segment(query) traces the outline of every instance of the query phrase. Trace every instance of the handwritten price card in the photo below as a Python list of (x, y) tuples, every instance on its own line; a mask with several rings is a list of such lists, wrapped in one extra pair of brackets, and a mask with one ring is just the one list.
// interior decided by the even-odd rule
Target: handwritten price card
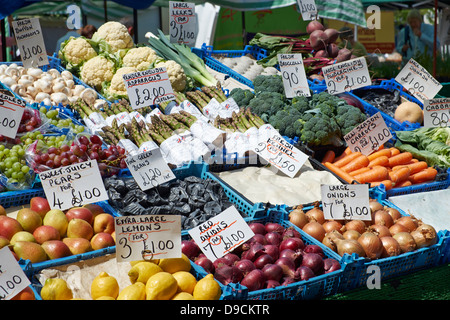
[(12, 253), (12, 252), (8, 246), (4, 246), (0, 251), (0, 300), (10, 300), (28, 286), (30, 285), (30, 282), (26, 275), (21, 268)]
[(425, 100), (423, 109), (424, 113), (424, 127), (446, 127), (450, 126), (450, 98), (443, 98), (437, 99)]
[(181, 216), (177, 215), (140, 215), (138, 216), (129, 216), (115, 217), (116, 245), (117, 252), (116, 256), (117, 262), (141, 260), (147, 260), (169, 258), (181, 258)]
[(39, 173), (39, 176), (46, 196), (52, 209), (66, 210), (72, 207), (107, 200), (108, 198), (96, 160), (92, 160), (49, 170)]
[(288, 98), (292, 98), (298, 96), (310, 96), (310, 91), (305, 71), (301, 54), (279, 54), (277, 55), (280, 68), (282, 75), (283, 83), (285, 91), (285, 96)]
[(175, 100), (175, 96), (165, 67), (161, 67), (123, 75), (123, 77), (132, 108), (137, 109), (147, 106), (159, 104), (165, 101)]
[(169, 1), (170, 19), (170, 43), (180, 43), (184, 44), (188, 46), (194, 46), (196, 39), (197, 21), (195, 13), (195, 3), (181, 2)]
[(26, 68), (48, 65), (49, 63), (46, 50), (41, 28), (40, 23), (38, 18), (28, 18), (15, 21), (12, 22), (14, 33), (18, 47), (20, 51), (20, 54), (23, 65)]
[(161, 150), (157, 148), (150, 151), (147, 151), (131, 157), (127, 157), (125, 161), (133, 177), (141, 189), (144, 191), (176, 178), (172, 171), (162, 157)]
[(357, 126), (350, 132), (344, 136), (344, 139), (352, 151), (353, 152), (360, 152), (364, 155), (368, 155), (372, 153), (376, 150), (387, 141), (392, 138), (392, 134), (382, 117), (380, 111)]
[(25, 101), (3, 93), (0, 93), (0, 134), (13, 139), (15, 138), (20, 124), (21, 119), (25, 109)]
[(236, 248), (249, 239), (254, 236), (253, 232), (234, 206), (231, 206), (218, 215), (212, 218), (198, 226), (188, 231), (188, 232), (195, 242), (200, 248), (207, 258), (213, 261), (231, 252)]
[(322, 68), (323, 73), (328, 91), (331, 94), (338, 94), (344, 92), (371, 85), (371, 80), (365, 58), (363, 57), (338, 63)]
[(346, 184), (342, 185), (321, 185), (321, 193), (324, 215), (325, 219), (331, 219), (364, 220), (371, 220), (371, 213), (369, 203), (369, 199), (368, 184)]
[(314, 0), (297, 0), (298, 11), (302, 14), (302, 19), (305, 21), (314, 20), (317, 16), (317, 8)]
[(413, 59), (410, 59), (400, 72), (395, 79), (397, 82), (404, 86), (406, 90), (423, 103), (426, 99), (431, 99), (441, 90), (442, 86), (428, 71)]

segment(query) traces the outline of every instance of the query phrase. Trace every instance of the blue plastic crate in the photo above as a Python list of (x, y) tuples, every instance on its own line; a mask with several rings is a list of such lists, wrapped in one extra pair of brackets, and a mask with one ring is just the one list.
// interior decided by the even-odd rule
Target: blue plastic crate
[(35, 188), (33, 189), (29, 189), (18, 191), (10, 191), (0, 192), (0, 204), (5, 208), (13, 207), (14, 206), (19, 206), (28, 203), (34, 197), (45, 197), (45, 194), (43, 188)]

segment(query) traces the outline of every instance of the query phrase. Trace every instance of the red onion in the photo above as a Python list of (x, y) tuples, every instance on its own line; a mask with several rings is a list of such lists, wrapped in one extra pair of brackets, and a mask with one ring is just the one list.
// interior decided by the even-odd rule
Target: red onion
[(223, 265), (215, 270), (214, 274), (214, 278), (220, 282), (224, 285), (228, 285), (230, 283), (239, 283), (243, 279), (243, 275), (242, 271), (235, 266), (233, 266)]
[(230, 265), (236, 264), (234, 263), (240, 260), (239, 256), (235, 255), (237, 254), (231, 253), (229, 253), (223, 256), (224, 260), (225, 259), (229, 262), (229, 266)]
[(253, 223), (249, 223), (249, 226), (252, 231), (256, 234), (264, 234), (266, 233), (265, 226), (261, 223), (255, 222), (251, 222)]
[(296, 280), (290, 277), (283, 277), (282, 280), (281, 284), (282, 286), (286, 286), (288, 285), (296, 282)]
[(322, 249), (319, 245), (308, 245), (302, 250), (306, 253), (314, 253), (318, 254), (323, 258), (325, 258), (325, 256)]
[(196, 243), (192, 240), (182, 240), (181, 247), (182, 253), (186, 255), (189, 259), (193, 260), (196, 256), (197, 257), (200, 251), (200, 249)]
[(279, 247), (275, 245), (265, 245), (264, 248), (264, 252), (272, 257), (274, 261), (278, 259), (279, 257)]
[(271, 256), (267, 254), (262, 254), (264, 255), (259, 256), (254, 262), (255, 267), (258, 269), (262, 269), (266, 264), (270, 264), (274, 262), (275, 261)]
[(264, 275), (267, 280), (271, 280), (280, 281), (283, 276), (283, 270), (279, 265), (275, 264), (266, 264), (261, 270), (263, 271)]
[(341, 269), (340, 263), (335, 259), (331, 258), (328, 258), (323, 260), (324, 264), (324, 273), (328, 273), (336, 271)]
[(295, 237), (296, 238), (302, 238), (301, 234), (293, 227), (289, 227), (287, 228), (286, 228), (282, 235), (283, 239)]
[(294, 262), (295, 266), (299, 266), (301, 262), (303, 254), (303, 251), (299, 250), (295, 251), (291, 249), (285, 249), (279, 253), (279, 258), (283, 257), (291, 259)]
[(265, 235), (261, 234), (256, 234), (245, 243), (247, 243), (252, 244), (250, 243), (256, 242), (261, 243), (263, 245), (267, 244), (267, 239), (266, 241)]
[(269, 222), (265, 224), (265, 229), (267, 233), (270, 232), (278, 232), (281, 236), (285, 230), (285, 228), (279, 224), (277, 223), (271, 222)]
[(240, 259), (242, 260), (238, 261), (234, 264), (235, 266), (236, 267), (241, 270), (244, 276), (248, 274), (248, 273), (256, 268), (254, 264), (251, 260), (245, 259)]
[(204, 269), (207, 273), (214, 273), (215, 269), (215, 268), (211, 260), (205, 257), (201, 257), (201, 258), (196, 259), (194, 263), (198, 265)]
[(306, 266), (310, 268), (314, 273), (316, 275), (322, 274), (324, 270), (324, 263), (322, 258), (319, 254), (315, 253), (305, 253), (304, 252), (302, 261), (301, 266)]
[(261, 244), (257, 242), (253, 243), (252, 243), (249, 249), (250, 250), (245, 251), (241, 257), (242, 258), (248, 259), (252, 261), (253, 261), (259, 256), (263, 254), (264, 254), (264, 246)]
[(230, 266), (231, 264), (228, 260), (222, 257), (220, 258), (219, 258), (213, 261), (213, 264), (215, 268), (216, 269), (224, 265), (226, 265)]
[(282, 241), (279, 246), (279, 250), (282, 251), (285, 249), (290, 249), (294, 250), (303, 249), (305, 248), (305, 245), (302, 239), (294, 237), (292, 238), (288, 238)]
[(267, 280), (265, 284), (265, 288), (268, 289), (277, 287), (281, 285), (280, 282), (273, 280)]
[(281, 234), (277, 232), (272, 231), (265, 234), (265, 238), (268, 244), (277, 245), (281, 244), (282, 238)]
[(264, 274), (262, 270), (256, 269), (250, 272), (244, 277), (240, 283), (242, 285), (247, 287), (249, 291), (254, 291), (259, 290), (264, 288), (266, 279), (265, 280)]
[(294, 279), (298, 279), (298, 274), (296, 273), (295, 262), (290, 259), (285, 257), (281, 257), (275, 261), (275, 264), (279, 265), (283, 270), (283, 274)]
[(298, 270), (296, 270), (299, 275), (299, 279), (300, 281), (304, 281), (309, 279), (315, 276), (314, 272), (309, 267), (305, 266), (301, 266), (296, 269)]

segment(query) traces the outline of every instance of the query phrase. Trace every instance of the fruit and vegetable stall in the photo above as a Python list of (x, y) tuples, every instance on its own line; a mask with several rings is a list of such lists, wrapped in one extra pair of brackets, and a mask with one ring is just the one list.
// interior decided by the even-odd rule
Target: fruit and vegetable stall
[[(0, 273), (0, 298), (16, 300), (284, 300), (330, 299), (371, 286), (375, 277), (380, 283), (448, 266), (450, 256), (449, 207), (450, 128), (445, 114), (450, 98), (438, 95), (439, 87), (425, 87), (434, 82), (411, 84), (411, 73), (388, 80), (371, 79), (364, 58), (353, 57), (350, 50), (336, 47), (337, 30), (324, 28), (317, 20), (310, 23), (307, 36), (296, 38), (257, 34), (243, 50), (217, 50), (207, 45), (197, 48), (171, 42), (161, 31), (138, 47), (121, 22), (105, 22), (91, 39), (70, 37), (45, 65), (25, 67), (22, 61), (0, 63), (1, 103), (3, 110), (0, 125), (0, 256), (10, 273)], [(441, 210), (416, 210), (413, 204), (436, 192)], [(432, 79), (431, 75), (414, 62), (405, 66)], [(411, 196), (411, 208), (398, 204), (403, 196)], [(448, 286), (448, 274), (440, 279)], [(435, 224), (432, 216), (437, 216), (441, 223)]]

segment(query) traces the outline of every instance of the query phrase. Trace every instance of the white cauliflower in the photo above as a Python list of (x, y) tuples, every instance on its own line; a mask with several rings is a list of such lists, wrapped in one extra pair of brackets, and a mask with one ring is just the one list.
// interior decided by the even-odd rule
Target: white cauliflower
[(93, 36), (92, 39), (96, 41), (103, 39), (109, 44), (113, 52), (116, 52), (121, 49), (125, 49), (132, 48), (134, 45), (133, 40), (127, 29), (125, 25), (115, 21), (109, 21), (100, 26)]
[(128, 51), (123, 58), (123, 66), (131, 67), (135, 67), (139, 71), (148, 70), (158, 57), (156, 53), (152, 48), (146, 46), (142, 46), (144, 47), (133, 48)]
[(187, 82), (187, 78), (182, 67), (176, 62), (172, 60), (168, 60), (163, 62), (158, 62), (155, 66), (155, 68), (160, 67), (165, 67), (167, 71), (173, 90), (178, 92), (182, 92), (186, 88)]
[(85, 62), (81, 68), (81, 80), (90, 86), (99, 88), (104, 81), (111, 81), (114, 75), (114, 64), (109, 60), (103, 56), (99, 55)]
[(137, 71), (139, 71), (134, 67), (122, 67), (117, 70), (112, 79), (109, 87), (108, 90), (109, 95), (114, 96), (114, 95), (121, 96), (127, 96), (127, 90), (123, 79), (123, 75), (126, 74), (133, 73)]
[(62, 46), (59, 52), (59, 58), (63, 60), (68, 64), (70, 64), (73, 66), (77, 66), (94, 57), (97, 56), (97, 53), (88, 41), (83, 37), (70, 37)]

